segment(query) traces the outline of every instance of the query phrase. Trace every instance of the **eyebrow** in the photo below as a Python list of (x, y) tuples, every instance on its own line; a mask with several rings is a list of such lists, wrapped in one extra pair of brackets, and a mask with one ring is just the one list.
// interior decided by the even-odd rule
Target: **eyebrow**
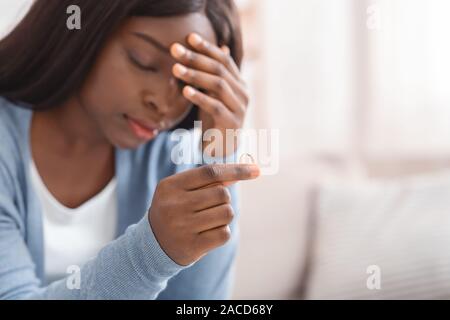
[(151, 44), (158, 49), (163, 52), (170, 55), (170, 49), (166, 47), (158, 41), (152, 37), (146, 34), (138, 32), (131, 32), (131, 34), (132, 34), (138, 38), (139, 38)]

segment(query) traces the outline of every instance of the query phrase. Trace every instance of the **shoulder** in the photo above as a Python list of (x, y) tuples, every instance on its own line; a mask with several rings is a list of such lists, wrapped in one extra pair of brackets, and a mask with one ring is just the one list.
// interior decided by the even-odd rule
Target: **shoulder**
[(13, 162), (18, 162), (22, 153), (24, 152), (25, 144), (28, 132), (27, 130), (29, 118), (31, 114), (31, 111), (11, 102), (0, 96), (0, 162), (4, 165)]
[(170, 163), (173, 167), (176, 174), (177, 173), (191, 169), (202, 165), (202, 154), (200, 146), (201, 131), (192, 129), (191, 130), (177, 129), (178, 130), (167, 132), (160, 138), (165, 142), (161, 143), (163, 147), (161, 152), (164, 156), (166, 163)]
[(30, 117), (32, 112), (30, 109), (26, 109), (25, 105), (21, 105), (12, 102), (0, 96), (0, 139), (6, 136), (10, 136), (16, 134), (24, 130)]
[(193, 136), (193, 132), (187, 130), (180, 135), (180, 132), (166, 131), (161, 133), (153, 140), (143, 145), (128, 154), (133, 157), (131, 160), (137, 168), (148, 167), (148, 171), (155, 174), (158, 180), (166, 177), (195, 167), (201, 164), (201, 158), (197, 156), (194, 157), (195, 149), (197, 145)]

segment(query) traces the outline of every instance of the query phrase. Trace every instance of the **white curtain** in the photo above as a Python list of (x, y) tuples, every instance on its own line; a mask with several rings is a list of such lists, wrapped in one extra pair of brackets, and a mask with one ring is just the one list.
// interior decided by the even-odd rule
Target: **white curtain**
[(368, 131), (366, 151), (371, 157), (430, 160), (450, 158), (450, 42), (448, 38), (450, 23), (448, 16), (450, 9), (450, 2), (445, 0), (382, 0), (373, 2), (379, 7), (382, 29), (368, 32), (369, 46), (367, 90), (367, 121), (370, 125)]
[(450, 41), (448, 37), (450, 26), (450, 0), (246, 0), (244, 20), (246, 40), (250, 54), (245, 70), (252, 87), (253, 101), (250, 111), (249, 126), (280, 129), (280, 173), (273, 177), (263, 177), (257, 182), (242, 185), (242, 249), (239, 258), (236, 297), (245, 298), (257, 297), (266, 298), (293, 297), (299, 293), (308, 250), (309, 214), (312, 189), (323, 180), (335, 178), (345, 181), (366, 176), (398, 176), (415, 174), (450, 166)]

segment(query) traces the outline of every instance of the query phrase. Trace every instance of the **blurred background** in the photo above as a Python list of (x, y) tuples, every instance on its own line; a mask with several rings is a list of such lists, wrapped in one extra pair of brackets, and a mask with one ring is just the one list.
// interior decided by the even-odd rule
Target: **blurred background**
[[(450, 43), (448, 39), (450, 2), (443, 0), (238, 0), (245, 37), (246, 59), (243, 72), (251, 89), (252, 101), (246, 127), (251, 128), (271, 128), (280, 130), (279, 173), (241, 185), (241, 244), (236, 267), (236, 280), (233, 297), (237, 299), (400, 298), (450, 298), (450, 180)], [(8, 31), (26, 10), (31, 0), (0, 0), (0, 36)]]

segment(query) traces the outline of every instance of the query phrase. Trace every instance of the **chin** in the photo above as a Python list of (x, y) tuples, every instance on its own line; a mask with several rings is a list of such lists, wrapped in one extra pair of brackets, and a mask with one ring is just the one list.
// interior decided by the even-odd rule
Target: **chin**
[(134, 137), (129, 139), (120, 141), (115, 143), (114, 144), (115, 147), (122, 149), (132, 150), (137, 149), (143, 145), (144, 145), (152, 141), (157, 138), (158, 135), (157, 135), (152, 138), (147, 140), (138, 139)]

